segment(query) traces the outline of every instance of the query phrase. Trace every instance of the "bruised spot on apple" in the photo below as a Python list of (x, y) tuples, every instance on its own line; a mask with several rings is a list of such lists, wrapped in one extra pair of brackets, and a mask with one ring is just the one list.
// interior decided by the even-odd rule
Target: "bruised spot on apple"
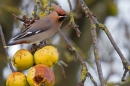
[(42, 64), (39, 64), (31, 68), (28, 72), (27, 76), (27, 80), (30, 85), (31, 86), (42, 86), (40, 85), (44, 84), (44, 86), (54, 86), (55, 80), (55, 76), (52, 70), (47, 66)]

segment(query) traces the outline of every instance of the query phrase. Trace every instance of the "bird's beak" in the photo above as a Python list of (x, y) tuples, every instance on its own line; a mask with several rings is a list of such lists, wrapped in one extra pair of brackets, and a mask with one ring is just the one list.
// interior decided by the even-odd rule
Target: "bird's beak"
[(64, 16), (60, 16), (60, 18), (67, 18), (67, 16), (65, 14)]
[(66, 14), (64, 17), (67, 18)]
[(63, 16), (59, 16), (59, 21), (63, 21), (67, 16), (65, 15), (61, 15)]

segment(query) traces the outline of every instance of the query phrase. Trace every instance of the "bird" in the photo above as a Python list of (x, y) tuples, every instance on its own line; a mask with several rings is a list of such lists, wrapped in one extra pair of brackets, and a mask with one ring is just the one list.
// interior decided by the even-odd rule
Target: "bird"
[(56, 5), (52, 5), (52, 6), (54, 10), (48, 15), (43, 18), (42, 18), (38, 20), (22, 31), (13, 37), (11, 42), (6, 45), (9, 46), (20, 44), (34, 44), (38, 45), (41, 42), (46, 40), (50, 38), (57, 33), (61, 26), (63, 21), (67, 16), (66, 17), (66, 13), (60, 6)]

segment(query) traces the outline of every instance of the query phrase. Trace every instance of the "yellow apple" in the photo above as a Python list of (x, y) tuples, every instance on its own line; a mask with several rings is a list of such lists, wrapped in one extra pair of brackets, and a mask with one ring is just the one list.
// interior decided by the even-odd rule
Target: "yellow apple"
[(58, 60), (58, 52), (56, 48), (52, 46), (46, 46), (41, 49), (37, 50), (34, 54), (34, 58), (35, 64), (42, 64), (46, 65), (50, 67), (53, 67), (55, 63), (56, 64)]
[(13, 65), (19, 70), (25, 70), (33, 66), (34, 62), (33, 56), (32, 55), (29, 51), (24, 49), (21, 49), (17, 51), (14, 55), (12, 61)]
[(28, 84), (26, 76), (22, 73), (20, 72), (15, 72), (11, 73), (8, 77), (6, 82), (6, 86), (29, 86), (29, 84)]

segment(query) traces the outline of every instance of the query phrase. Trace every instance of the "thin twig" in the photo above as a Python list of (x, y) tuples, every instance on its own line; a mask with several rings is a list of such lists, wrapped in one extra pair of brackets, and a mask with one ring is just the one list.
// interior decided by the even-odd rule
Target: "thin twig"
[(80, 72), (81, 76), (80, 77), (80, 81), (78, 85), (80, 86), (84, 86), (84, 83), (86, 79), (86, 77), (89, 77), (89, 73), (86, 65), (85, 62), (83, 65), (82, 63), (82, 68)]
[(92, 82), (93, 82), (94, 86), (98, 86), (91, 74), (89, 73), (87, 67), (86, 63), (85, 62), (82, 66), (81, 72), (80, 83), (79, 81), (79, 86), (84, 86), (84, 83), (86, 79), (85, 77), (89, 77)]
[(115, 50), (116, 50), (122, 61), (124, 69), (125, 69), (124, 73), (122, 77), (122, 81), (124, 82), (125, 81), (124, 77), (125, 78), (127, 72), (130, 72), (130, 65), (126, 59), (125, 58), (121, 51), (118, 47), (113, 38), (111, 34), (106, 26), (100, 23), (99, 25), (98, 23), (98, 27), (105, 31), (105, 32), (107, 35)]
[(14, 70), (12, 65), (11, 60), (9, 57), (7, 50), (6, 44), (4, 36), (2, 29), (1, 23), (0, 25), (0, 33), (2, 41), (5, 51), (7, 58), (9, 66), (12, 72), (15, 72), (15, 70)]
[(68, 26), (67, 24), (65, 28), (68, 28), (71, 24), (72, 26), (75, 30), (77, 34), (77, 35), (79, 38), (81, 33), (80, 30), (77, 28), (80, 26), (76, 25), (76, 24), (74, 20), (74, 17), (72, 7), (70, 0), (68, 0), (68, 2), (70, 9), (70, 20), (68, 24)]
[(35, 17), (37, 17), (37, 5), (39, 4), (36, 3), (32, 12), (32, 16)]
[[(79, 60), (82, 65), (81, 76), (81, 81), (79, 82), (79, 86), (84, 86), (84, 82), (85, 82), (87, 76), (89, 76), (88, 72), (89, 74), (87, 67), (87, 66), (82, 58), (78, 52), (75, 48), (70, 41), (63, 33), (60, 29), (58, 30), (61, 36), (63, 37), (67, 44), (67, 48), (71, 51), (73, 51)], [(97, 86), (97, 84), (93, 78), (90, 78), (95, 86)], [(91, 75), (91, 74), (90, 73), (90, 75)]]
[(129, 71), (125, 70), (121, 80), (123, 82), (127, 81), (125, 79), (126, 73)]
[(65, 71), (63, 66), (68, 67), (68, 65), (61, 60), (59, 62), (58, 60), (58, 65), (61, 67), (62, 71), (62, 73), (66, 79)]
[[(123, 61), (126, 61), (126, 60), (121, 51), (118, 47), (113, 38), (111, 34), (106, 26), (102, 24), (98, 24), (99, 28), (102, 28), (100, 29), (104, 30), (108, 37), (113, 46), (117, 52), (119, 56), (120, 56)], [(129, 62), (127, 62), (127, 63), (128, 63)]]
[(22, 18), (19, 18), (17, 15), (13, 14), (14, 18), (18, 20), (23, 22), (23, 24), (25, 27), (26, 29), (28, 27), (32, 24), (38, 19), (36, 18), (27, 18), (24, 14)]
[(72, 51), (75, 52), (76, 55), (79, 60), (83, 65), (84, 61), (81, 57), (77, 51), (73, 46), (71, 42), (69, 40), (63, 33), (59, 28), (59, 31), (60, 35), (64, 38), (67, 44), (67, 48)]
[(94, 84), (96, 86), (98, 86), (91, 74), (89, 72), (89, 76), (91, 80)]
[(99, 56), (99, 52), (97, 42), (97, 37), (96, 30), (96, 26), (92, 25), (94, 26), (91, 26), (91, 33), (93, 41), (94, 52), (96, 65), (97, 65), (97, 69), (99, 77), (101, 84), (101, 86), (105, 86), (105, 84), (103, 76), (101, 64)]

